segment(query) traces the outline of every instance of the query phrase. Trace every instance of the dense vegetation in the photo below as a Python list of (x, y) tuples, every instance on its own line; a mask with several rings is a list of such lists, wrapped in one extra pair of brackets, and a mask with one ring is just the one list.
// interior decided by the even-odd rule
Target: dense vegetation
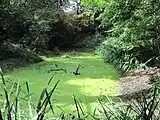
[[(75, 3), (77, 3), (76, 9), (79, 12), (64, 12), (63, 7), (69, 6), (69, 2), (65, 1), (29, 2), (30, 1), (25, 2), (9, 1), (1, 1), (0, 14), (1, 24), (0, 28), (1, 59), (8, 58), (6, 57), (26, 56), (30, 53), (32, 53), (30, 60), (37, 55), (33, 53), (37, 53), (39, 55), (44, 54), (48, 54), (47, 50), (51, 50), (53, 54), (59, 54), (59, 50), (66, 49), (85, 47), (97, 47), (97, 51), (101, 54), (104, 60), (113, 64), (118, 68), (124, 71), (140, 68), (148, 66), (157, 66), (159, 62), (159, 1), (137, 0), (139, 1), (131, 0), (119, 1), (115, 0), (107, 1), (100, 0), (96, 2), (92, 1), (87, 1), (83, 0)], [(96, 38), (94, 34), (99, 34)], [(98, 47), (97, 43), (101, 43)], [(36, 59), (36, 61), (40, 61), (40, 59)]]
[[(59, 54), (59, 49), (63, 49), (72, 48), (74, 43), (93, 33), (95, 28), (92, 28), (92, 22), (87, 14), (78, 16), (75, 12), (69, 12), (65, 13), (60, 7), (59, 2), (48, 1), (46, 2), (41, 1), (41, 2), (22, 1), (16, 2), (18, 1), (1, 1), (0, 14), (1, 14), (0, 19), (1, 19), (0, 28), (0, 38), (1, 50), (0, 48), (1, 54), (0, 59), (4, 59), (10, 57), (20, 57), (29, 58), (29, 60), (34, 60), (32, 56), (36, 57), (36, 55), (48, 54), (48, 50), (52, 51), (53, 54)], [(35, 59), (35, 61), (41, 61), (36, 59)], [(30, 54), (31, 52), (33, 55)], [(27, 56), (29, 54), (31, 55)], [(64, 2), (66, 1), (61, 1)]]
[(106, 36), (107, 36), (106, 40), (102, 43), (101, 48), (103, 50), (100, 50), (106, 62), (110, 62), (114, 64), (119, 68), (125, 71), (127, 70), (136, 69), (142, 67), (153, 65), (158, 65), (159, 63), (159, 29), (159, 16), (160, 12), (159, 11), (160, 3), (159, 1), (139, 0), (110, 0), (112, 1), (108, 1), (102, 6), (104, 7), (103, 11), (100, 15), (99, 18), (101, 21), (101, 27), (106, 28), (108, 29), (104, 31)]
[[(42, 56), (50, 56), (61, 55), (62, 51), (75, 50), (78, 48), (89, 48), (97, 54), (101, 56), (104, 62), (112, 64), (123, 73), (129, 72), (131, 70), (150, 67), (159, 67), (160, 61), (160, 40), (159, 36), (160, 30), (160, 0), (85, 0), (50, 0), (32, 1), (28, 0), (24, 1), (20, 0), (0, 0), (0, 60), (6, 60), (10, 58), (19, 59), (18, 64), (31, 63), (40, 62), (44, 60)], [(155, 100), (155, 89), (151, 102), (147, 103), (146, 98), (144, 98), (143, 105), (132, 112), (131, 108), (127, 107), (127, 112), (122, 110), (116, 109), (120, 116), (112, 116), (114, 111), (107, 112), (100, 100), (99, 103), (103, 110), (104, 119), (131, 119), (131, 116), (133, 115), (132, 119), (144, 119), (146, 120), (157, 116), (152, 116), (156, 107), (151, 103), (158, 104)], [(8, 113), (6, 113), (9, 120), (11, 119), (11, 112), (16, 113), (14, 118), (16, 119), (17, 112), (16, 108), (18, 103), (17, 99), (19, 94), (19, 90), (17, 90), (15, 100), (11, 106), (8, 99), (8, 92), (5, 87), (6, 85), (4, 82), (3, 74), (1, 71), (2, 80), (5, 93)], [(55, 88), (53, 88), (50, 92), (45, 89), (42, 93), (47, 95), (45, 99), (44, 97), (43, 105), (39, 107), (44, 107), (41, 113), (39, 110), (36, 115), (40, 115), (38, 119), (43, 119), (43, 116), (46, 111), (46, 106), (49, 104), (52, 111), (50, 100)], [(14, 112), (11, 110), (14, 104), (16, 105)], [(29, 99), (29, 92), (27, 82), (27, 94)], [(69, 8), (75, 9), (72, 11), (65, 11)], [(71, 1), (75, 3), (75, 6), (71, 5)], [(1, 66), (4, 69), (9, 68), (7, 64), (7, 67)], [(78, 107), (77, 109), (79, 119), (80, 117)], [(78, 104), (76, 98), (74, 100), (76, 104)], [(90, 115), (94, 118), (97, 119), (94, 115)], [(0, 117), (4, 117), (1, 113), (0, 113)], [(132, 115), (129, 114), (134, 111)], [(64, 118), (64, 115), (60, 116)]]

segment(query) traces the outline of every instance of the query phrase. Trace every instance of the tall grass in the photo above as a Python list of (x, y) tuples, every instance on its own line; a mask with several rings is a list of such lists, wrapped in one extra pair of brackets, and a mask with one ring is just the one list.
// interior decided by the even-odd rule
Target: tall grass
[(147, 67), (146, 64), (150, 61), (148, 61), (145, 63), (143, 63), (137, 59), (136, 55), (138, 54), (136, 53), (131, 52), (135, 46), (130, 43), (122, 42), (124, 41), (117, 39), (119, 38), (113, 37), (109, 37), (111, 38), (106, 38), (106, 40), (99, 45), (96, 50), (96, 54), (97, 53), (103, 58), (105, 62), (110, 63), (114, 65), (120, 70), (124, 73), (129, 71), (130, 70), (142, 68), (146, 68)]
[[(149, 94), (146, 98), (146, 96), (142, 91), (142, 94), (140, 98), (136, 100), (128, 102), (129, 103), (123, 103), (122, 100), (120, 104), (118, 104), (114, 102), (110, 99), (107, 96), (106, 98), (108, 102), (107, 104), (100, 100), (99, 101), (101, 108), (100, 114), (98, 119), (113, 120), (158, 120), (160, 119), (160, 115), (159, 102), (160, 101), (159, 88), (155, 87), (151, 89)], [(99, 117), (100, 116), (102, 117)]]
[[(27, 101), (28, 105), (29, 116), (23, 116), (22, 117), (27, 119), (28, 118), (32, 120), (41, 120), (45, 119), (45, 117), (50, 108), (54, 116), (54, 111), (52, 103), (51, 98), (59, 82), (58, 80), (52, 89), (49, 92), (48, 87), (53, 78), (53, 75), (48, 82), (47, 86), (42, 90), (40, 97), (37, 104), (36, 111), (36, 112), (33, 111), (31, 101), (31, 95), (32, 95), (30, 91), (28, 82), (25, 82), (26, 89), (27, 91), (25, 93), (26, 95), (27, 96), (22, 98)], [(0, 71), (2, 82), (2, 87), (4, 91), (5, 95), (4, 101), (5, 105), (4, 109), (1, 108), (0, 111), (0, 120), (19, 120), (21, 115), (19, 106), (20, 100), (21, 96), (22, 97), (20, 93), (23, 92), (20, 85), (16, 83), (16, 91), (15, 95), (10, 94), (9, 90), (7, 90), (7, 87), (2, 70), (1, 68)], [(18, 115), (19, 113), (19, 117)], [(35, 113), (37, 114), (34, 114)]]
[[(1, 68), (0, 71), (2, 82), (2, 87), (4, 92), (4, 96), (3, 100), (4, 108), (2, 104), (1, 103), (0, 110), (0, 120), (24, 120), (22, 119), (31, 120), (51, 120), (49, 119), (56, 120), (160, 120), (160, 116), (159, 101), (160, 100), (159, 89), (158, 87), (154, 87), (154, 88), (150, 90), (150, 91), (147, 97), (142, 91), (142, 94), (140, 98), (135, 101), (131, 101), (127, 103), (122, 101), (119, 103), (114, 102), (113, 100), (106, 96), (105, 96), (103, 100), (98, 98), (98, 100), (97, 104), (99, 104), (98, 108), (95, 108), (94, 112), (93, 113), (89, 113), (84, 109), (80, 99), (76, 98), (73, 94), (73, 100), (77, 112), (77, 116), (71, 113), (67, 113), (67, 111), (62, 111), (64, 112), (59, 115), (59, 117), (55, 117), (55, 112), (53, 104), (51, 98), (57, 86), (60, 81), (57, 81), (56, 83), (50, 91), (48, 88), (54, 76), (52, 76), (49, 80), (47, 85), (42, 91), (38, 100), (36, 107), (32, 104), (32, 94), (29, 87), (29, 83), (27, 82), (21, 85), (16, 83), (11, 83), (15, 86), (17, 87), (10, 87), (9, 91), (7, 88), (7, 83), (5, 79)], [(26, 111), (24, 108), (20, 108), (20, 104), (23, 99), (23, 104), (24, 106), (24, 101), (26, 102), (28, 107)], [(22, 91), (22, 86), (25, 86), (26, 90), (26, 92)], [(27, 112), (27, 114), (23, 114), (23, 111)], [(52, 115), (47, 116), (48, 112)], [(14, 94), (10, 93), (14, 90)], [(23, 95), (20, 93), (22, 93), (26, 96), (21, 96)]]

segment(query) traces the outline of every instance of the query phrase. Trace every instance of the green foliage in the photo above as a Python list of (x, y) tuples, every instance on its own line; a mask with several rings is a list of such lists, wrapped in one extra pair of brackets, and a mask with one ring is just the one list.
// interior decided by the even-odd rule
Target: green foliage
[[(47, 43), (49, 38), (48, 37), (47, 32), (53, 27), (49, 24), (54, 23), (57, 21), (58, 17), (56, 16), (60, 9), (56, 7), (56, 3), (55, 2), (50, 0), (48, 1), (27, 1), (27, 2), (19, 0), (8, 1), (4, 1), (2, 0), (2, 3), (0, 9), (0, 27), (8, 32), (5, 33), (8, 39), (5, 39), (5, 43), (6, 42), (14, 43), (15, 45), (23, 47), (24, 49), (28, 49), (32, 51), (34, 51), (38, 53), (42, 52), (45, 49), (47, 49), (46, 43)], [(1, 54), (7, 54), (5, 52), (3, 53), (3, 49)], [(10, 51), (12, 50), (7, 50)]]
[(106, 39), (102, 36), (98, 34), (94, 34), (96, 35), (91, 35), (87, 37), (86, 37), (83, 39), (79, 41), (75, 41), (74, 45), (75, 47), (86, 48), (95, 49), (99, 44), (105, 40)]
[(101, 6), (105, 3), (105, 0), (81, 0), (81, 4), (82, 6), (91, 7), (95, 8)]
[[(100, 26), (107, 37), (106, 42), (103, 42), (101, 46), (99, 51), (103, 51), (104, 52), (100, 52), (106, 62), (108, 62), (112, 63), (122, 70), (127, 71), (131, 69), (136, 69), (140, 67), (144, 67), (147, 62), (147, 65), (152, 65), (156, 63), (155, 61), (160, 62), (155, 59), (159, 57), (160, 50), (159, 47), (160, 43), (159, 36), (160, 14), (159, 10), (160, 6), (160, 2), (159, 0), (155, 2), (146, 0), (110, 0), (103, 2), (104, 9), (97, 18), (102, 22)], [(87, 4), (90, 3), (90, 8), (91, 7), (93, 7), (91, 3), (90, 2), (94, 2), (92, 1), (88, 2)]]
[(76, 15), (76, 13), (68, 12), (69, 13), (59, 12), (58, 17), (58, 18), (57, 22), (52, 24), (52, 28), (49, 32), (49, 38), (50, 36), (49, 44), (50, 45), (48, 45), (50, 49), (53, 49), (53, 46), (56, 46), (60, 48), (60, 49), (69, 48), (73, 47), (74, 42), (81, 41), (82, 39), (80, 38), (83, 38), (89, 34), (91, 33), (94, 28), (90, 28), (91, 25), (92, 27), (92, 21), (89, 20), (89, 17), (84, 14), (85, 15)]
[(122, 40), (126, 42), (130, 42), (136, 46), (140, 46), (140, 45), (144, 46), (148, 46), (152, 48), (154, 50), (159, 53), (159, 38), (157, 35), (159, 34), (159, 30), (158, 28), (159, 24), (160, 12), (158, 11), (160, 2), (159, 1), (153, 2), (154, 1), (140, 0), (124, 0), (116, 1), (118, 0), (113, 0), (109, 2), (106, 2), (106, 6), (104, 11), (100, 16), (99, 18), (102, 20), (102, 24), (100, 25), (105, 26), (112, 25), (113, 27), (108, 31), (106, 32), (110, 33), (109, 35), (117, 37)]
[(145, 64), (141, 64), (134, 55), (131, 51), (134, 47), (135, 46), (130, 43), (124, 42), (118, 38), (112, 37), (111, 37), (106, 40), (107, 41), (102, 42), (100, 46), (98, 46), (96, 52), (101, 55), (101, 56), (104, 60), (105, 62), (114, 64), (118, 69), (122, 70), (122, 72), (126, 72), (132, 69), (136, 69), (140, 68), (145, 67)]
[[(84, 14), (77, 15), (76, 12), (65, 12), (59, 7), (64, 4), (62, 3), (66, 3), (69, 1), (65, 0), (61, 0), (55, 1), (51, 0), (43, 1), (27, 1), (27, 2), (19, 0), (7, 0), (9, 1), (2, 0), (0, 6), (0, 44), (4, 45), (3, 44), (8, 41), (15, 44), (15, 45), (24, 47), (24, 49), (29, 49), (33, 51), (39, 55), (45, 54), (44, 50), (52, 50), (56, 47), (59, 49), (71, 48), (75, 45), (73, 45), (74, 41), (80, 41), (82, 37), (83, 38), (87, 36), (91, 33), (94, 33), (95, 31), (93, 20), (91, 20), (89, 15), (84, 13)], [(1, 49), (0, 47), (0, 51), (2, 51), (2, 58), (6, 57), (8, 56), (6, 52), (4, 52), (9, 50), (2, 50)], [(95, 3), (99, 5), (99, 2)]]

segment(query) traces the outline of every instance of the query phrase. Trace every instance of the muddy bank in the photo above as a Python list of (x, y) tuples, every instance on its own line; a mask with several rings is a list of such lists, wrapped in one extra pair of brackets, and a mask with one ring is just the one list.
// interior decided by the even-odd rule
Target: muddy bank
[(126, 74), (125, 76), (120, 78), (119, 81), (119, 83), (118, 88), (119, 88), (118, 92), (120, 97), (126, 99), (130, 99), (128, 100), (136, 98), (140, 96), (142, 91), (146, 92), (147, 93), (153, 85), (153, 82), (151, 80), (152, 76), (155, 75), (155, 74), (160, 72), (160, 69), (155, 67), (153, 68), (151, 68), (136, 70)]

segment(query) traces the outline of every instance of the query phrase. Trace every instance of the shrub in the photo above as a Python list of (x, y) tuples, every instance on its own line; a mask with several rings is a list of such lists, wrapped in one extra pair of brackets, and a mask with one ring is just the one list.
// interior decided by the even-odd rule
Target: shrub
[(94, 50), (96, 47), (100, 45), (100, 43), (101, 43), (106, 39), (104, 37), (98, 34), (94, 34), (96, 35), (91, 35), (87, 37), (84, 38), (84, 39), (77, 41), (75, 41), (74, 46), (80, 48), (89, 48)]
[(114, 65), (119, 69), (123, 71), (121, 72), (126, 72), (132, 69), (136, 69), (140, 68), (145, 67), (145, 64), (143, 64), (138, 60), (137, 59), (134, 54), (134, 53), (131, 52), (134, 47), (135, 46), (130, 43), (124, 42), (118, 38), (112, 37), (109, 38), (100, 44), (101, 45), (97, 47), (96, 52), (101, 55), (101, 56), (104, 60), (106, 62), (110, 63)]
[[(138, 59), (138, 61), (142, 61), (144, 63), (150, 61), (151, 61), (149, 65), (156, 64), (152, 61), (155, 60), (153, 57), (159, 57), (160, 50), (159, 47), (159, 38), (158, 33), (159, 35), (160, 15), (159, 9), (160, 7), (160, 1), (158, 1), (154, 2), (153, 0), (149, 1), (145, 0), (118, 0), (120, 1), (115, 0), (111, 0), (111, 1), (106, 2), (104, 11), (100, 14), (99, 18), (101, 21), (101, 26), (105, 28), (106, 27), (110, 27), (110, 29), (105, 31), (104, 31), (108, 37), (112, 37), (116, 38), (121, 41), (125, 44), (126, 42), (130, 43), (134, 46), (133, 51), (129, 53), (130, 58), (129, 60), (130, 62), (133, 57), (137, 57), (133, 60), (136, 61), (135, 59)], [(123, 55), (123, 59), (126, 59), (124, 58), (126, 55)], [(126, 53), (128, 58), (128, 53)]]
[(56, 45), (59, 49), (72, 48), (74, 45), (74, 47), (78, 47), (81, 45), (77, 45), (83, 43), (83, 39), (84, 41), (85, 37), (87, 37), (92, 33), (94, 33), (94, 28), (92, 27), (93, 23), (93, 20), (91, 20), (90, 21), (89, 16), (85, 15), (87, 14), (82, 14), (78, 15), (74, 12), (69, 12), (63, 13), (65, 12), (59, 12), (57, 19), (57, 22), (52, 24), (51, 25), (52, 28), (51, 29), (48, 33), (49, 37), (49, 40), (48, 45), (49, 49), (53, 49)]

